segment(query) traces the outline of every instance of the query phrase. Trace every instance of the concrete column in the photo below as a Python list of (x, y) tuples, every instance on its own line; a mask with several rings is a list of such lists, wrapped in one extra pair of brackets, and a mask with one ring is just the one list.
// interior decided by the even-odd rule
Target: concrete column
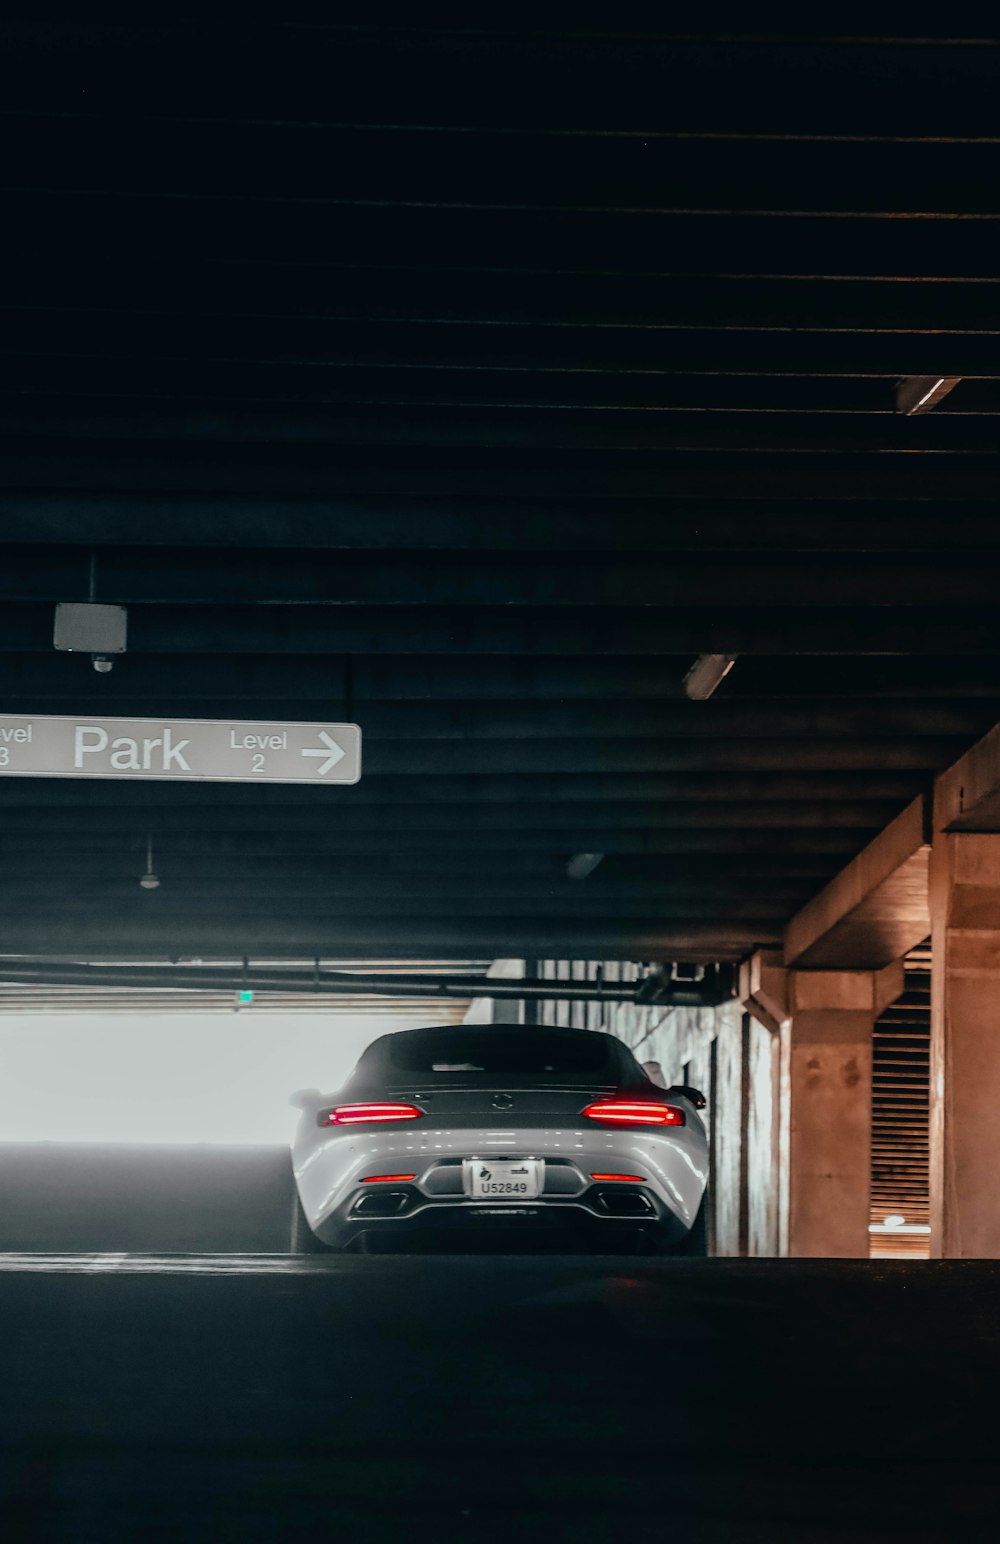
[(869, 1241), (872, 1030), (875, 1019), (902, 990), (903, 978), (901, 962), (878, 971), (832, 970), (784, 970), (771, 959), (761, 957), (744, 974), (744, 1001), (749, 1011), (780, 1037), (781, 1072), (778, 1147), (782, 1182), (779, 1188), (779, 1223), (784, 1253), (796, 1257), (868, 1257)]
[(745, 1077), (748, 1104), (745, 1111), (746, 1253), (751, 1256), (772, 1257), (782, 1253), (780, 1223), (780, 1039), (747, 1014)]
[(714, 1034), (710, 1042), (712, 1086), (709, 1092), (711, 1112), (713, 1253), (720, 1256), (738, 1256), (741, 1252), (741, 1172), (744, 1118), (742, 1109), (743, 1015), (734, 1003), (714, 1010), (696, 1010), (700, 1017), (712, 1018)]
[[(524, 1000), (509, 998), (505, 999), (475, 998), (464, 1016), (463, 1022), (475, 1024), (502, 1023), (524, 1023)], [(487, 976), (502, 979), (520, 979), (527, 973), (525, 960), (501, 959), (493, 961), (487, 970)]]
[(932, 996), (930, 1126), (932, 1256), (1000, 1258), (1000, 833), (940, 832), (935, 836), (930, 869), (932, 929)]
[(789, 1253), (794, 1256), (867, 1257), (869, 1252), (872, 1030), (879, 1009), (875, 989), (877, 973), (847, 971), (791, 972), (789, 993), (790, 1041)]

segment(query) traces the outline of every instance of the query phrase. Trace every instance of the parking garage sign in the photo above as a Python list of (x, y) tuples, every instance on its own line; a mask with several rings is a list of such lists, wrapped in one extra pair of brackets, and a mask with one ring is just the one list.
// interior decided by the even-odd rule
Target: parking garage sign
[(0, 715), (0, 776), (301, 784), (328, 786), (358, 783), (361, 773), (361, 729), (353, 723), (268, 722), (31, 715)]

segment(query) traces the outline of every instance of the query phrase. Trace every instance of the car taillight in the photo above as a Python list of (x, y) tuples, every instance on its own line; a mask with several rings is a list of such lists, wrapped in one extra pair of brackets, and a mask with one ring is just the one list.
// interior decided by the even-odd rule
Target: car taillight
[(382, 1174), (366, 1176), (360, 1182), (368, 1184), (391, 1182), (409, 1182), (415, 1180), (416, 1176), (415, 1173), (403, 1173), (401, 1174)]
[(424, 1112), (411, 1104), (391, 1102), (369, 1102), (343, 1105), (321, 1111), (317, 1117), (317, 1124), (323, 1127), (371, 1123), (382, 1123), (414, 1120), (422, 1117)]
[(582, 1112), (585, 1117), (595, 1121), (624, 1125), (640, 1125), (680, 1127), (685, 1124), (685, 1113), (676, 1106), (649, 1101), (612, 1098), (592, 1103)]
[(625, 1182), (632, 1183), (645, 1183), (643, 1177), (630, 1174), (610, 1173), (592, 1173), (591, 1178), (595, 1181)]

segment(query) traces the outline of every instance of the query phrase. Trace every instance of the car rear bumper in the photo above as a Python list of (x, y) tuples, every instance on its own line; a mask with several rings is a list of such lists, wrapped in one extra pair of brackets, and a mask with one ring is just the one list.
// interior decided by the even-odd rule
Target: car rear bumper
[(433, 1208), (409, 1220), (371, 1221), (339, 1229), (329, 1247), (348, 1252), (376, 1249), (392, 1252), (424, 1247), (463, 1252), (498, 1250), (504, 1252), (552, 1250), (586, 1253), (596, 1249), (617, 1253), (655, 1253), (678, 1244), (685, 1234), (680, 1225), (639, 1221), (598, 1219), (578, 1208), (543, 1209), (498, 1217), (479, 1213)]
[[(467, 1129), (437, 1127), (419, 1130), (351, 1131), (329, 1135), (306, 1131), (293, 1151), (293, 1167), (306, 1220), (316, 1236), (330, 1247), (345, 1247), (364, 1231), (399, 1234), (443, 1230), (511, 1230), (517, 1225), (540, 1233), (550, 1228), (585, 1230), (600, 1237), (622, 1224), (647, 1229), (668, 1240), (684, 1236), (695, 1218), (707, 1181), (707, 1149), (701, 1128), (681, 1128), (669, 1134), (577, 1128)], [(466, 1163), (538, 1158), (544, 1162), (543, 1193), (537, 1198), (485, 1202), (471, 1198), (464, 1171)], [(641, 1175), (642, 1184), (594, 1181), (594, 1174)], [(382, 1181), (382, 1175), (413, 1176), (412, 1180)], [(393, 1193), (399, 1193), (401, 1204), (390, 1203)]]
[(418, 1240), (449, 1241), (461, 1247), (500, 1241), (508, 1248), (516, 1238), (528, 1243), (604, 1243), (620, 1249), (626, 1239), (670, 1247), (686, 1235), (686, 1225), (645, 1186), (594, 1184), (579, 1196), (516, 1202), (481, 1202), (462, 1197), (430, 1198), (411, 1185), (393, 1185), (350, 1196), (316, 1231), (330, 1248), (349, 1249), (379, 1239), (391, 1247)]

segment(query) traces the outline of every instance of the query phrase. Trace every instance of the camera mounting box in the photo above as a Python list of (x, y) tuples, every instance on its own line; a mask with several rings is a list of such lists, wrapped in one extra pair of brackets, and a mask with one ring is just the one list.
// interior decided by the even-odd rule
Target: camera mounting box
[(120, 606), (92, 603), (64, 603), (56, 605), (53, 642), (55, 649), (103, 655), (124, 653), (126, 649), (127, 625), (127, 610)]

